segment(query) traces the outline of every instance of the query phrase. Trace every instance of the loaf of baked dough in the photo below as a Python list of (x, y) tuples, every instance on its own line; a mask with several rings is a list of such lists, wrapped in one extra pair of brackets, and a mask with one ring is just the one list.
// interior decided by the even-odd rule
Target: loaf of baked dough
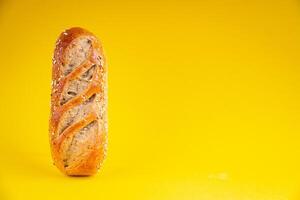
[(51, 150), (54, 163), (63, 173), (73, 176), (86, 176), (95, 174), (101, 166), (106, 155), (107, 143), (107, 68), (102, 46), (98, 39), (91, 33), (81, 28), (70, 28), (62, 33), (58, 39), (56, 45), (53, 58), (52, 75), (51, 110), (49, 132)]

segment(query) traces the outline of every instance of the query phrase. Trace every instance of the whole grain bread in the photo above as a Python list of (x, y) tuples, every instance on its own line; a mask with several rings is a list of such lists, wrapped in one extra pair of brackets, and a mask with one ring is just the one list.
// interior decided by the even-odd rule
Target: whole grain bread
[(54, 163), (62, 172), (68, 175), (79, 176), (83, 176), (95, 174), (102, 164), (105, 157), (107, 146), (107, 68), (102, 46), (97, 38), (91, 33), (81, 28), (71, 28), (62, 33), (57, 41), (53, 57), (52, 78), (51, 109), (49, 132), (51, 150)]

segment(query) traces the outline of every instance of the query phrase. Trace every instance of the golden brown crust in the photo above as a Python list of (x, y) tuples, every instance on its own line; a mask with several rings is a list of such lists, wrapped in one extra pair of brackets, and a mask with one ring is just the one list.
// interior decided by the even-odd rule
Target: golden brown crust
[[(54, 163), (61, 171), (68, 175), (76, 175), (78, 176), (95, 174), (102, 163), (105, 156), (107, 135), (106, 125), (107, 121), (106, 116), (106, 111), (107, 107), (106, 100), (106, 83), (107, 71), (102, 46), (93, 34), (81, 28), (71, 28), (61, 34), (56, 44), (53, 60), (52, 75), (51, 111), (49, 126), (51, 151)], [(95, 145), (86, 160), (81, 160), (80, 164), (73, 167), (66, 168), (63, 163), (62, 150), (62, 144), (67, 138), (72, 137), (81, 129), (93, 121), (98, 120), (99, 116), (95, 113), (91, 113), (82, 120), (71, 125), (60, 134), (57, 131), (60, 120), (64, 113), (78, 105), (83, 104), (85, 100), (95, 94), (101, 94), (102, 98), (100, 100), (104, 104), (103, 111), (104, 115), (103, 119), (99, 120), (99, 125)], [(64, 75), (62, 68), (66, 62), (65, 57), (66, 52), (71, 43), (80, 36), (88, 36), (91, 40), (91, 49), (86, 60), (68, 74)], [(67, 83), (83, 74), (91, 65), (96, 65), (97, 67), (87, 89), (81, 94), (76, 96), (61, 106), (60, 99), (63, 91)], [(101, 58), (101, 62), (99, 61), (99, 57)]]

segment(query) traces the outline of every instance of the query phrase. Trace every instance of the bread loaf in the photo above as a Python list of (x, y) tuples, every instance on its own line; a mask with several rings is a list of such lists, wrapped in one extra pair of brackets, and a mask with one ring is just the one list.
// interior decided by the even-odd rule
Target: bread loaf
[(105, 58), (103, 54), (102, 46), (97, 38), (91, 33), (81, 28), (72, 28), (63, 32), (57, 41), (54, 53), (52, 71), (52, 83), (50, 125), (49, 131), (51, 151), (54, 163), (63, 173), (73, 176), (86, 176), (95, 174), (102, 164), (106, 154), (107, 138), (107, 71)]

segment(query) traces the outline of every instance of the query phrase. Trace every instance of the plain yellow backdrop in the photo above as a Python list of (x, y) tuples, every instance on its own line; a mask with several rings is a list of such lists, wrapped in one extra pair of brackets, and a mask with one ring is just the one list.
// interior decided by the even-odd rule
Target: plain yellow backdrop
[[(69, 1), (0, 0), (0, 60), (1, 64), (0, 95), (1, 128), (0, 143), (0, 200), (27, 199), (164, 199), (235, 200), (295, 200), (300, 199), (300, 47), (300, 2), (296, 0), (226, 0), (136, 1), (101, 0)], [(109, 68), (109, 146), (108, 155), (103, 168), (97, 176), (84, 178), (72, 178), (62, 175), (52, 164), (48, 140), (48, 122), (50, 106), (51, 59), (56, 39), (63, 29), (78, 26), (88, 29), (99, 37), (104, 46)]]

